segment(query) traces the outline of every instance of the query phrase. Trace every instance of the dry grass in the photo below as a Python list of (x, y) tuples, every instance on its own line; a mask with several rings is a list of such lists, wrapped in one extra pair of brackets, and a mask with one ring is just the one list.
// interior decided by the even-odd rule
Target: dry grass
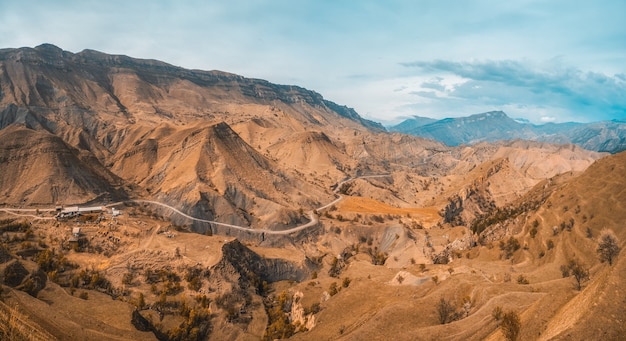
[(59, 340), (56, 338), (29, 319), (29, 317), (19, 312), (17, 308), (8, 305), (0, 301), (0, 339), (4, 340), (19, 341), (38, 341)]
[(422, 208), (418, 207), (408, 208), (402, 208), (394, 207), (377, 200), (362, 197), (346, 196), (337, 206), (338, 212), (345, 212), (365, 214), (376, 215), (397, 215), (403, 217), (408, 217), (427, 224), (430, 225), (440, 220), (439, 210), (434, 207), (430, 207)]

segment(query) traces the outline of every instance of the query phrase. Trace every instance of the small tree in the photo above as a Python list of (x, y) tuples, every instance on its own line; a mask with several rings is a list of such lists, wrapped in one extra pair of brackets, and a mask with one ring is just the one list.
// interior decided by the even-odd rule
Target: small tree
[(499, 245), (504, 254), (506, 259), (508, 259), (512, 257), (515, 251), (516, 251), (520, 248), (520, 244), (518, 240), (514, 237), (510, 237), (506, 242), (502, 241), (500, 241), (500, 245)]
[(607, 262), (611, 265), (620, 252), (619, 242), (613, 231), (608, 229), (602, 231), (600, 236), (598, 240), (598, 246), (597, 251), (599, 255), (601, 262)]
[(492, 311), (492, 315), (498, 326), (502, 318), (504, 313), (503, 312), (503, 308), (502, 310), (501, 306), (496, 306)]
[(580, 290), (582, 286), (582, 282), (589, 280), (589, 271), (586, 267), (579, 263), (577, 263), (575, 267), (572, 270), (572, 275), (574, 275), (574, 279), (576, 279), (576, 287), (579, 291)]
[(338, 287), (336, 282), (334, 282), (330, 284), (329, 288), (329, 292), (330, 296), (332, 296), (336, 295), (339, 291), (340, 289)]
[(504, 335), (505, 339), (509, 341), (513, 341), (517, 340), (520, 331), (521, 325), (520, 319), (517, 313), (512, 311), (505, 313), (502, 317), (502, 319), (500, 327)]
[(442, 324), (450, 323), (454, 320), (455, 310), (454, 306), (452, 305), (450, 301), (447, 300), (442, 297), (439, 302), (437, 306), (437, 310), (439, 321)]
[(569, 277), (570, 275), (574, 276), (576, 283), (576, 289), (580, 290), (582, 286), (582, 282), (583, 282), (589, 279), (589, 270), (582, 263), (575, 259), (569, 261), (567, 265), (561, 265), (560, 269), (562, 273), (563, 278)]

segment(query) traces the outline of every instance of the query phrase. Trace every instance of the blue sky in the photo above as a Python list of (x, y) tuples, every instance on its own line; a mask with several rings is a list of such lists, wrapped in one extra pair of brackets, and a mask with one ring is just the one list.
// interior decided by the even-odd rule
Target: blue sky
[(318, 92), (328, 99), (354, 108), (364, 117), (389, 123), (414, 115), (438, 118), (462, 116), (493, 110), (503, 110), (513, 117), (525, 118), (534, 123), (626, 119), (626, 1), (528, 0), (497, 1), (337, 0), (229, 0), (222, 1), (92, 0), (7, 0), (0, 3), (0, 48), (34, 46), (47, 42), (74, 53), (89, 48), (108, 53), (160, 60), (187, 68), (225, 71), (282, 84), (295, 84)]

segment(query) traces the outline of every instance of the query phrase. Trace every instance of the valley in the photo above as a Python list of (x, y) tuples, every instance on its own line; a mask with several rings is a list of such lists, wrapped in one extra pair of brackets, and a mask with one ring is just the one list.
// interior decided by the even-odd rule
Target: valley
[[(157, 61), (137, 59), (87, 50), (74, 54), (46, 44), (37, 47), (0, 50), (0, 249), (0, 336), (18, 340), (205, 340), (267, 340), (289, 338), (300, 340), (504, 340), (512, 331), (519, 340), (560, 340), (593, 339), (618, 340), (626, 334), (625, 294), (626, 264), (624, 253), (626, 206), (626, 154), (591, 151), (575, 145), (521, 140), (488, 141), (452, 146), (420, 137), (391, 132), (312, 91), (216, 71), (188, 70)], [(598, 250), (608, 234), (618, 251), (609, 260)]]

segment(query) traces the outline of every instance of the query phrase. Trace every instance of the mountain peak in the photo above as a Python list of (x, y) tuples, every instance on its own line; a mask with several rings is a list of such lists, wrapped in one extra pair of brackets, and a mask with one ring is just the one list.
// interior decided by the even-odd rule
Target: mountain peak
[(509, 119), (509, 117), (505, 112), (501, 111), (492, 111), (488, 112), (471, 115), (467, 118), (478, 118), (487, 119), (485, 118), (494, 119)]
[(626, 149), (626, 129), (624, 129), (624, 123), (617, 120), (584, 124), (580, 123), (548, 123), (541, 125), (534, 125), (524, 119), (512, 119), (502, 111), (492, 111), (463, 117), (443, 119), (429, 124), (416, 127), (415, 122), (410, 125), (404, 122), (389, 129), (391, 130), (436, 140), (451, 146), (462, 144), (473, 144), (485, 141), (489, 142), (501, 140), (511, 140), (518, 139), (539, 141), (562, 144), (573, 143), (583, 148), (595, 151), (616, 153)]
[(54, 51), (58, 53), (62, 53), (63, 51), (63, 50), (55, 45), (48, 43), (44, 43), (35, 47), (36, 50), (43, 51)]

